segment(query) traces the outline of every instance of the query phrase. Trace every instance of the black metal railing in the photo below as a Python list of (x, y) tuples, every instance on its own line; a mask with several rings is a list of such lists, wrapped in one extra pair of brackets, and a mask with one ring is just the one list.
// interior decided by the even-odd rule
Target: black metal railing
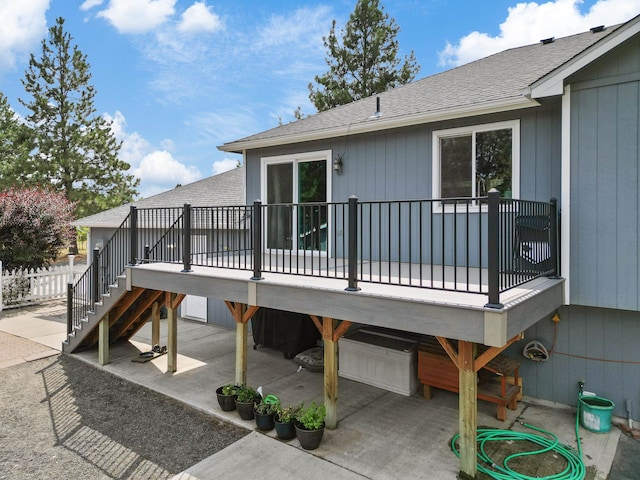
[(102, 296), (107, 293), (109, 286), (117, 282), (117, 277), (122, 274), (128, 259), (132, 258), (132, 239), (136, 236), (137, 229), (132, 221), (135, 216), (133, 207), (129, 214), (109, 240), (104, 245), (102, 249), (96, 248), (94, 249), (86, 271), (75, 284), (68, 284), (67, 327), (67, 332), (71, 333), (74, 328), (78, 328), (86, 317), (89, 311), (95, 311), (95, 304), (99, 302)]
[(358, 291), (360, 282), (376, 283), (482, 294), (488, 295), (488, 306), (500, 307), (500, 294), (539, 276), (558, 276), (558, 216), (556, 202), (539, 202), (501, 198), (496, 190), (486, 197), (368, 202), (359, 202), (355, 196), (342, 203), (274, 204), (263, 205), (258, 201), (249, 206), (193, 207), (187, 204), (179, 208), (137, 209), (133, 206), (128, 217), (102, 250), (96, 252), (87, 272), (73, 287), (73, 326), (90, 310), (128, 263), (133, 265), (145, 262), (183, 263), (183, 272), (190, 272), (194, 265), (252, 271), (252, 279), (262, 279), (265, 272), (273, 273), (344, 279), (348, 291)]

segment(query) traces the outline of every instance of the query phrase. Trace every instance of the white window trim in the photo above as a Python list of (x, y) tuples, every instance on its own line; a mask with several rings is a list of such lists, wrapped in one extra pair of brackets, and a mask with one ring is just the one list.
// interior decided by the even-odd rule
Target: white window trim
[[(447, 129), (432, 131), (432, 196), (435, 200), (441, 198), (441, 187), (440, 180), (441, 170), (440, 147), (439, 139), (443, 137), (458, 136), (466, 134), (472, 135), (479, 132), (497, 130), (510, 128), (512, 131), (512, 198), (517, 199), (520, 197), (520, 120), (509, 121), (483, 124)], [(472, 153), (472, 158), (475, 158), (475, 142)], [(448, 212), (449, 207), (445, 208)]]
[[(332, 176), (332, 150), (317, 151), (266, 157), (261, 157), (261, 201), (265, 206), (267, 203), (267, 165), (290, 163), (295, 164), (304, 162), (326, 160), (327, 171), (326, 180), (327, 203), (331, 202), (332, 196), (331, 184)], [(316, 254), (326, 255), (332, 252), (331, 237), (329, 229), (331, 225), (331, 209), (329, 208), (327, 213), (328, 217), (327, 234), (327, 252), (320, 252), (312, 251)], [(294, 168), (294, 183), (293, 187), (294, 201), (293, 203), (297, 203), (298, 194), (297, 175), (297, 169)], [(266, 251), (266, 232), (265, 230), (263, 241), (264, 248)], [(297, 252), (301, 254), (308, 251), (292, 249), (292, 251)]]

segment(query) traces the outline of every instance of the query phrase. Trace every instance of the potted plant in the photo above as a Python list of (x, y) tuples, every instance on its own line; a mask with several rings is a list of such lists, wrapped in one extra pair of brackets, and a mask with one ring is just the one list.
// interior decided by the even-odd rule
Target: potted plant
[(224, 411), (232, 411), (236, 409), (235, 402), (235, 398), (237, 394), (238, 386), (234, 384), (227, 384), (217, 388), (216, 391), (217, 398), (220, 408)]
[(278, 437), (283, 440), (289, 440), (295, 438), (296, 434), (294, 425), (297, 413), (300, 411), (301, 406), (294, 407), (290, 406), (284, 407), (279, 403), (276, 408), (274, 419), (275, 430)]
[(309, 406), (300, 410), (296, 416), (295, 428), (296, 434), (302, 447), (307, 450), (312, 450), (318, 447), (322, 439), (325, 425), (326, 409), (323, 404), (318, 405), (314, 402)]
[(260, 401), (254, 404), (254, 414), (256, 422), (256, 425), (259, 430), (268, 431), (274, 429), (274, 417), (277, 407), (279, 404), (276, 397), (268, 395), (260, 399)]
[(235, 405), (240, 417), (244, 420), (250, 420), (254, 419), (254, 403), (260, 400), (261, 396), (254, 388), (243, 384), (237, 388), (237, 394), (235, 400)]

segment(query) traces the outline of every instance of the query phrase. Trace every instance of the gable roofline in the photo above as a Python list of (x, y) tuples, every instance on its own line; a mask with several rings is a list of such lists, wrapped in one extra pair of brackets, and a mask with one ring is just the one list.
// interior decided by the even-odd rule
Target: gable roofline
[(243, 153), (247, 150), (304, 142), (320, 140), (357, 134), (361, 134), (440, 121), (521, 109), (541, 105), (536, 101), (523, 96), (479, 103), (475, 105), (444, 109), (437, 111), (432, 111), (394, 117), (384, 117), (372, 118), (366, 122), (311, 131), (304, 133), (297, 133), (275, 137), (241, 140), (217, 147), (219, 150), (232, 153)]
[[(542, 42), (506, 50), (387, 91), (315, 114), (300, 120), (229, 142), (217, 147), (222, 152), (244, 153), (248, 150), (321, 140), (431, 123), (439, 121), (504, 112), (539, 106), (538, 97), (532, 94), (532, 86), (547, 85), (555, 79), (554, 75), (568, 75), (572, 65), (577, 69), (585, 62), (592, 61), (630, 36), (637, 22), (637, 17), (623, 24), (628, 35), (616, 35), (616, 42), (604, 43), (603, 39), (615, 33), (621, 25), (589, 31), (556, 39), (552, 42)], [(602, 50), (591, 48), (600, 43), (605, 46)]]
[(615, 31), (599, 40), (599, 41), (564, 64), (532, 84), (522, 93), (530, 98), (542, 98), (551, 96), (562, 95), (564, 91), (564, 82), (570, 76), (598, 59), (602, 56), (631, 38), (640, 32), (640, 14), (615, 29)]

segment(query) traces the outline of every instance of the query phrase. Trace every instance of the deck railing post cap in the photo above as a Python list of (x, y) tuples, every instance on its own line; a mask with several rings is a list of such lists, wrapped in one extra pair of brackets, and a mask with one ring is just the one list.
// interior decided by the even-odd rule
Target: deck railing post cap
[(491, 194), (497, 194), (501, 193), (495, 188), (491, 188), (493, 189), (490, 189), (488, 193)]
[(357, 195), (352, 195), (347, 198), (351, 199), (356, 199), (358, 198)]

